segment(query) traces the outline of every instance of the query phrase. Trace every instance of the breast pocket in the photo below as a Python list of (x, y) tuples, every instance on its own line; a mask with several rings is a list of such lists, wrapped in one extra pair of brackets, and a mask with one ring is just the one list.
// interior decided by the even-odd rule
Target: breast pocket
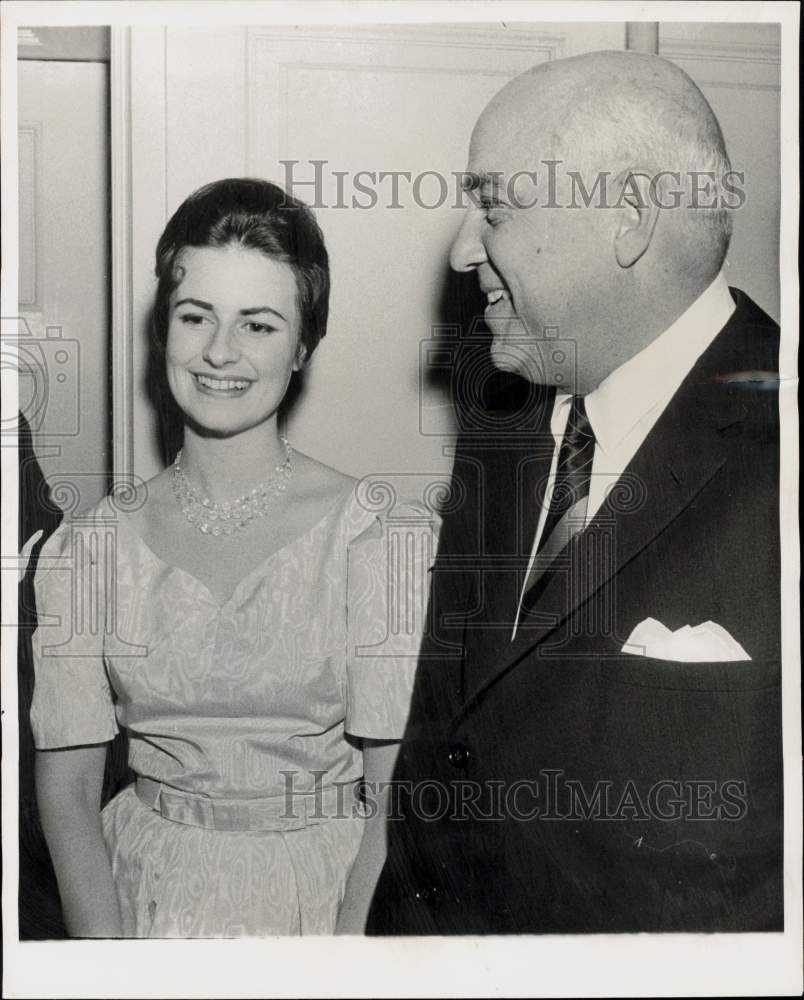
[(682, 782), (682, 793), (690, 802), (685, 811), (696, 811), (692, 798), (735, 794), (749, 800), (762, 774), (766, 774), (780, 752), (780, 663), (771, 661), (683, 663), (634, 656), (598, 665), (597, 699), (603, 721), (601, 754), (607, 758), (612, 776), (623, 788), (630, 779), (638, 782), (640, 795), (655, 794), (656, 786), (669, 787), (668, 782)]
[(781, 676), (781, 662), (775, 659), (753, 661), (716, 661), (684, 662), (622, 653), (600, 661), (598, 668), (599, 677), (602, 681), (613, 684), (673, 691), (745, 691), (758, 690), (779, 685)]

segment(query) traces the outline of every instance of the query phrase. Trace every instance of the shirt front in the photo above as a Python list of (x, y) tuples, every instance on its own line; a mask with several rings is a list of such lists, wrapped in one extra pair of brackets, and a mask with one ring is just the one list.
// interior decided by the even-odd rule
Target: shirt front
[[(595, 437), (595, 448), (584, 527), (589, 525), (611, 489), (619, 480), (639, 448), (696, 362), (723, 328), (736, 308), (722, 270), (714, 280), (677, 320), (645, 348), (614, 371), (592, 392), (585, 397), (586, 412)], [(553, 493), (559, 454), (571, 406), (571, 394), (556, 393), (551, 420), (551, 431), (555, 444), (547, 485), (517, 611), (512, 637), (516, 635), (522, 603), (538, 548)]]

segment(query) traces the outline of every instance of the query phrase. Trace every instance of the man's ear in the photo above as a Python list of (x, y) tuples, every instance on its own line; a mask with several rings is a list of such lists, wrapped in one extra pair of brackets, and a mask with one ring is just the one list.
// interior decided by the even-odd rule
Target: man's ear
[(620, 174), (617, 179), (621, 186), (616, 208), (619, 214), (619, 222), (614, 242), (615, 252), (618, 264), (623, 268), (630, 268), (641, 258), (650, 245), (658, 218), (659, 210), (651, 177), (646, 173), (631, 169)]

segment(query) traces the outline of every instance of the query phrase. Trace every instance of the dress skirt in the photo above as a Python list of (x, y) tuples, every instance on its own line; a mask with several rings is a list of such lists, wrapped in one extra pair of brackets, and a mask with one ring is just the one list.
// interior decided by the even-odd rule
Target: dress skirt
[(141, 800), (132, 785), (120, 792), (103, 810), (102, 821), (122, 916), (125, 937), (233, 937), (332, 933), (344, 892), (346, 880), (359, 847), (364, 821), (360, 816), (344, 815), (289, 832), (224, 831), (183, 824), (165, 818)]

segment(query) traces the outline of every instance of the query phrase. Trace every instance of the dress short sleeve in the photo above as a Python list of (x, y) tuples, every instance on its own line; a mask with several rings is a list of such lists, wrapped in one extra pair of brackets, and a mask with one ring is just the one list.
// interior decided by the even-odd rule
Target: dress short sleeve
[(104, 663), (104, 640), (107, 607), (106, 594), (109, 583), (105, 570), (103, 533), (83, 525), (79, 527), (65, 521), (51, 536), (41, 550), (35, 580), (37, 627), (32, 639), (35, 683), (30, 716), (35, 745), (39, 749), (51, 749), (110, 741), (118, 731), (113, 698)]
[(347, 585), (347, 648), (346, 655), (347, 695), (346, 732), (356, 737), (393, 740), (402, 738), (407, 720), (420, 647), (426, 621), (431, 567), (437, 544), (438, 518), (425, 505), (412, 501), (396, 503), (392, 517), (378, 517), (349, 545)]

